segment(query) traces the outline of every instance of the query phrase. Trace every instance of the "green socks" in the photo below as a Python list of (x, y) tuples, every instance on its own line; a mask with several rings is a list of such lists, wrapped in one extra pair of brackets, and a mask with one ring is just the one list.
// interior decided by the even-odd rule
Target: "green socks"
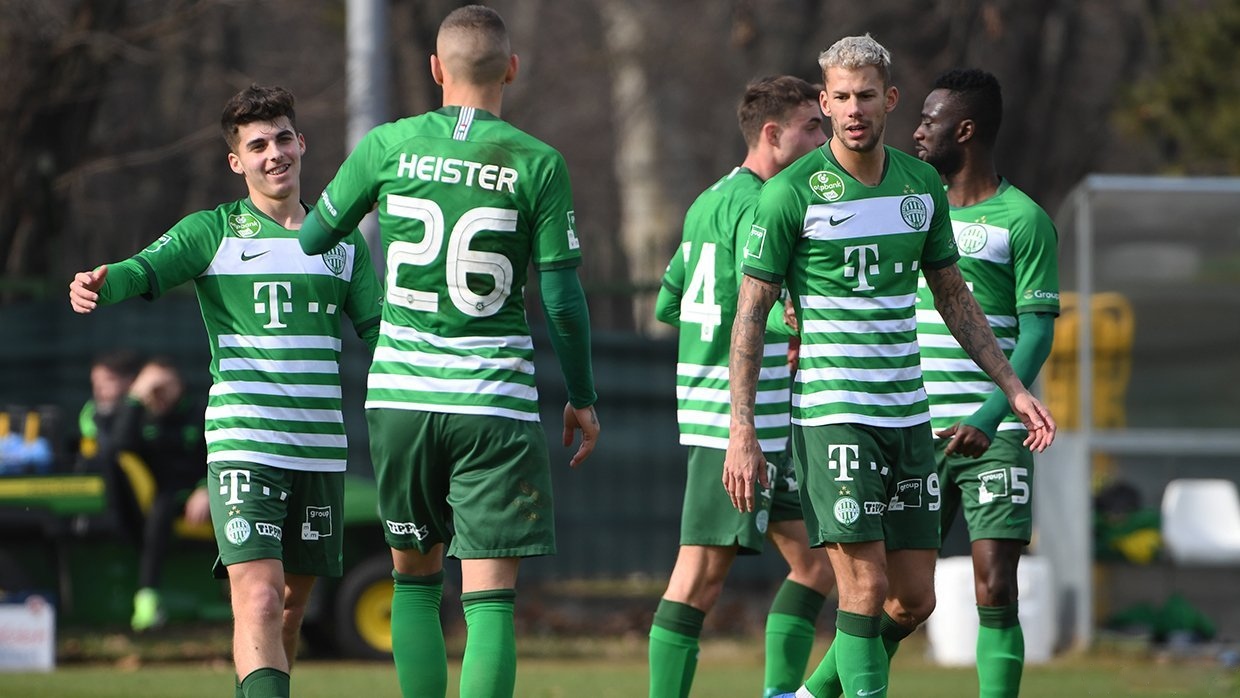
[(425, 576), (404, 575), (393, 571), (395, 581), (391, 614), (391, 629), (394, 661), (402, 696), (443, 697), (447, 690), (447, 661), (440, 615), (440, 606), (443, 583), (443, 572)]
[[(818, 698), (837, 698), (843, 694), (843, 687), (837, 667), (838, 655), (837, 642), (841, 635), (839, 631), (819, 666), (804, 683), (805, 687)], [(912, 632), (892, 619), (887, 613), (883, 612), (877, 620), (877, 632), (887, 659), (887, 666), (899, 647), (899, 643)], [(840, 615), (848, 612), (837, 612), (837, 628), (841, 627), (839, 622)], [(846, 614), (854, 618), (869, 618), (853, 614)], [(868, 632), (868, 625), (856, 628)], [(882, 693), (874, 695), (886, 695)]]
[(773, 601), (767, 619), (765, 633), (765, 658), (764, 696), (768, 698), (779, 694), (793, 692), (801, 685), (815, 637), (816, 620), (825, 602), (825, 596), (812, 589), (785, 578)]
[(160, 598), (157, 590), (150, 588), (139, 588), (134, 597), (134, 608), (131, 620), (131, 626), (135, 632), (141, 632), (159, 627), (164, 623), (164, 616), (160, 604)]
[(655, 613), (649, 638), (650, 698), (684, 698), (688, 696), (696, 668), (699, 646), (699, 641), (705, 613), (689, 605), (661, 599)]
[(1008, 606), (992, 607), (977, 606), (980, 623), (976, 651), (980, 698), (1007, 698), (1018, 696), (1024, 662), (1024, 639), (1018, 616), (1018, 605), (1014, 603)]
[(242, 695), (246, 698), (290, 698), (290, 678), (288, 673), (272, 668), (260, 668), (247, 675), (241, 682)]
[[(462, 663), (460, 694), (472, 698), (510, 698), (514, 695), (517, 658), (515, 644), (514, 617), (515, 589), (496, 589), (462, 594), (461, 598), (467, 629), (466, 647)], [(430, 694), (405, 692), (407, 696), (429, 696)]]

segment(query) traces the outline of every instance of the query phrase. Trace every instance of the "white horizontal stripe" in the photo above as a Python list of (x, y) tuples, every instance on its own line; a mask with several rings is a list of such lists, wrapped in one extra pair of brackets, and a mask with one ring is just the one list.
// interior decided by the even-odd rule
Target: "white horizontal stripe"
[(960, 418), (972, 415), (982, 405), (981, 401), (964, 403), (954, 404), (930, 404), (930, 413), (933, 419), (949, 419)]
[[(730, 405), (730, 393), (728, 389), (720, 389), (700, 387), (695, 387), (678, 385), (676, 392), (678, 400), (693, 401), (700, 401), (723, 405)], [(755, 404), (772, 404), (782, 402), (788, 402), (790, 398), (790, 390), (786, 388), (777, 390), (757, 390), (755, 397)]]
[(218, 336), (218, 347), (223, 348), (299, 349), (329, 349), (337, 351), (341, 350), (341, 340), (333, 337), (320, 335), (270, 335), (260, 336), (229, 334)]
[(533, 350), (533, 342), (530, 336), (512, 335), (493, 337), (482, 336), (444, 337), (397, 325), (384, 321), (381, 325), (381, 335), (402, 342), (419, 342), (442, 348), (452, 349), (461, 352), (469, 352), (486, 348), (510, 348), (522, 350)]
[(990, 394), (998, 388), (993, 382), (985, 381), (926, 381), (925, 387), (928, 394), (935, 395), (969, 395)]
[(917, 425), (930, 421), (929, 412), (905, 417), (885, 417), (851, 413), (838, 413), (800, 419), (794, 417), (792, 423), (800, 426), (818, 426), (830, 424), (860, 424), (881, 427), (899, 428)]
[(459, 355), (453, 354), (430, 353), (412, 350), (399, 350), (391, 347), (381, 346), (376, 349), (373, 356), (373, 363), (390, 362), (426, 367), (462, 369), (473, 370), (504, 370), (533, 375), (535, 370), (533, 362), (517, 356), (488, 358), (472, 354)]
[(786, 357), (789, 347), (789, 342), (781, 342), (779, 343), (769, 343), (764, 345), (763, 355), (768, 357), (771, 356), (777, 356)]
[[(962, 351), (964, 350), (954, 336), (949, 334), (945, 335), (940, 334), (920, 333), (918, 339), (920, 346), (928, 348), (958, 349)], [(1016, 339), (1009, 337), (1002, 337), (996, 339), (1002, 350), (1013, 350), (1016, 344)]]
[(253, 395), (268, 395), (304, 398), (317, 398), (340, 399), (343, 394), (339, 385), (290, 384), (261, 381), (222, 381), (211, 386), (210, 395), (217, 396), (234, 394)]
[(326, 423), (343, 424), (343, 418), (341, 410), (323, 409), (290, 408), (250, 405), (217, 405), (206, 408), (206, 420), (233, 418), (255, 418), (297, 422)]
[(906, 309), (915, 305), (916, 295), (911, 293), (894, 296), (872, 297), (865, 297), (861, 296), (851, 297), (820, 296), (814, 295), (801, 296), (800, 301), (802, 309), (830, 309), (868, 311), (875, 310)]
[(918, 355), (918, 346), (915, 342), (888, 344), (854, 344), (818, 343), (803, 345), (800, 352), (801, 359), (823, 357), (888, 358)]
[(889, 393), (872, 393), (844, 390), (827, 390), (817, 391), (809, 395), (801, 394), (793, 396), (793, 406), (804, 409), (830, 404), (842, 403), (847, 404), (881, 406), (900, 406), (911, 405), (927, 398), (924, 389), (919, 389), (912, 391)]
[(916, 320), (912, 317), (899, 319), (846, 321), (842, 320), (807, 320), (803, 326), (803, 334), (826, 333), (860, 334), (877, 333), (895, 333), (916, 331)]
[[(916, 318), (919, 323), (947, 326), (941, 315), (936, 309), (918, 309), (916, 312)], [(1005, 315), (991, 315), (986, 315), (988, 324), (993, 328), (1010, 328), (1017, 327), (1019, 323), (1015, 316)]]
[(227, 359), (221, 359), (219, 364), (220, 372), (243, 371), (255, 371), (278, 374), (299, 373), (322, 374), (338, 374), (339, 363), (335, 361), (309, 360), (280, 360), (258, 359), (246, 357), (239, 357)]
[(205, 438), (208, 444), (217, 443), (228, 440), (245, 440), (265, 443), (304, 446), (346, 448), (347, 444), (346, 436), (342, 434), (313, 434), (272, 430), (233, 428), (214, 429), (208, 428), (205, 433)]
[[(730, 423), (730, 415), (725, 413), (718, 413), (693, 410), (677, 410), (678, 424), (689, 424), (712, 427), (728, 430)], [(788, 414), (780, 415), (756, 415), (754, 421), (755, 429), (777, 428), (786, 426), (790, 423)]]
[(538, 400), (536, 387), (502, 381), (485, 381), (473, 379), (453, 379), (378, 373), (371, 371), (368, 381), (368, 388), (413, 392), (452, 393), (463, 395), (505, 396), (532, 401)]
[(932, 371), (962, 373), (970, 372), (975, 373), (985, 373), (972, 359), (967, 358), (959, 359), (931, 358), (923, 357), (922, 362), (923, 371)]
[[(341, 243), (345, 251), (343, 271), (338, 275), (329, 268), (322, 255), (308, 255), (304, 253), (297, 238), (238, 238), (229, 236), (222, 239), (214, 257), (202, 275), (240, 275), (244, 276), (306, 274), (337, 277), (347, 282), (351, 280), (355, 251), (353, 245)], [(266, 227), (277, 225), (264, 219), (261, 224)], [(243, 253), (248, 259), (242, 259)], [(267, 300), (264, 293), (262, 300)]]
[(207, 463), (224, 462), (240, 462), (263, 465), (291, 470), (318, 472), (338, 472), (346, 470), (347, 460), (332, 458), (317, 458), (268, 453), (238, 449), (209, 452)]
[[(729, 368), (725, 366), (707, 366), (685, 363), (677, 363), (677, 375), (689, 378), (697, 378), (720, 381), (729, 381)], [(786, 379), (790, 377), (791, 373), (787, 366), (785, 365), (761, 368), (759, 372), (759, 381)]]
[[(842, 240), (914, 233), (928, 230), (934, 211), (934, 200), (929, 194), (882, 196), (848, 201), (837, 204), (816, 204), (807, 207), (804, 222), (805, 237), (817, 240)], [(920, 230), (910, 227), (901, 214), (901, 202), (910, 196), (914, 196), (922, 201), (926, 210), (925, 222)], [(829, 220), (837, 221), (836, 225), (830, 225)]]
[[(680, 445), (702, 447), (726, 451), (728, 443), (728, 438), (694, 433), (681, 433), (680, 438)], [(786, 449), (787, 437), (759, 439), (759, 447), (763, 453), (776, 454), (781, 453)]]
[(818, 368), (803, 368), (798, 371), (796, 381), (801, 384), (822, 381), (852, 381), (874, 383), (881, 383), (914, 380), (922, 375), (922, 370), (919, 365), (905, 368), (877, 369), (847, 368), (828, 367)]
[(463, 414), (489, 416), (515, 419), (522, 421), (539, 421), (539, 415), (535, 412), (525, 412), (511, 409), (485, 405), (443, 404), (407, 402), (384, 400), (366, 400), (365, 409), (390, 409), (455, 414)]

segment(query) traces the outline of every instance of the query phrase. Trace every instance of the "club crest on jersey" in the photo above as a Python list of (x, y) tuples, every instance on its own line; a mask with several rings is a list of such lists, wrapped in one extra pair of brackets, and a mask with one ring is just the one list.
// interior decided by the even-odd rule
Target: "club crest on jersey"
[(323, 261), (329, 270), (337, 276), (340, 276), (344, 271), (347, 260), (347, 252), (343, 243), (339, 243), (334, 247), (321, 255)]
[(921, 231), (928, 221), (928, 211), (926, 206), (920, 197), (914, 196), (907, 196), (901, 201), (900, 208), (901, 217), (910, 228)]
[(228, 216), (228, 225), (238, 237), (245, 238), (250, 238), (255, 236), (261, 231), (261, 223), (256, 217), (247, 213), (242, 214)]
[(823, 200), (833, 202), (841, 198), (844, 193), (844, 183), (838, 174), (828, 171), (819, 171), (811, 175), (809, 181), (810, 189)]
[(958, 233), (956, 237), (957, 246), (960, 252), (965, 254), (972, 255), (977, 253), (984, 249), (988, 240), (988, 235), (985, 228), (980, 225), (972, 225), (965, 228)]
[(861, 508), (859, 502), (854, 498), (850, 496), (845, 496), (838, 499), (834, 505), (833, 510), (834, 518), (840, 523), (847, 526), (856, 522), (860, 516), (861, 512)]
[(225, 533), (228, 541), (237, 546), (242, 545), (251, 536), (251, 527), (248, 521), (239, 517), (230, 519), (225, 526)]

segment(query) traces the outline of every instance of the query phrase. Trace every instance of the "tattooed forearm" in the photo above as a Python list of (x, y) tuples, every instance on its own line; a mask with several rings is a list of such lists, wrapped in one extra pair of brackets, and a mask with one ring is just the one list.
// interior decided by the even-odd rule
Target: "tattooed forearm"
[(934, 296), (936, 308), (956, 339), (973, 360), (1002, 388), (1013, 387), (1013, 383), (1021, 385), (1009, 362), (1001, 350), (983, 312), (965, 282), (957, 266), (953, 264), (943, 269), (925, 271), (925, 278)]
[(729, 368), (729, 382), (733, 424), (737, 426), (753, 426), (756, 388), (764, 353), (763, 342), (768, 315), (779, 294), (779, 286), (750, 276), (744, 276), (740, 285), (737, 314), (732, 329)]

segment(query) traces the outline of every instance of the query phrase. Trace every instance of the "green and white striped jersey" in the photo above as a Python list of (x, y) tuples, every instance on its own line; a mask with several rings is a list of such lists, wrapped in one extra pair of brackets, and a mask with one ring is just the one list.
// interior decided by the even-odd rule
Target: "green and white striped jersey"
[[(750, 170), (738, 167), (696, 198), (686, 215), (681, 246), (670, 262), (662, 282), (664, 287), (680, 300), (680, 327), (677, 372), (678, 418), (681, 444), (726, 450), (729, 436), (730, 406), (728, 371), (731, 330), (736, 315), (739, 284), (737, 245), (749, 231), (762, 180)], [(762, 451), (776, 454), (785, 450), (789, 429), (790, 372), (787, 363), (788, 339), (769, 332), (765, 341), (764, 358), (757, 387), (754, 421)]]
[(743, 273), (787, 286), (797, 310), (802, 342), (792, 401), (792, 423), (808, 426), (845, 423), (898, 428), (926, 422), (929, 418), (916, 339), (915, 301), (920, 269), (949, 266), (957, 257), (941, 181), (933, 166), (886, 146), (885, 171), (877, 187), (860, 184), (834, 159), (828, 143), (803, 157), (769, 180), (762, 190), (744, 252)]
[[(958, 264), (1006, 356), (1011, 356), (1019, 334), (1018, 314), (1024, 312), (1059, 313), (1059, 291), (1057, 253), (1057, 231), (1049, 216), (1030, 197), (1003, 179), (995, 195), (973, 206), (949, 209), (960, 258)], [(973, 414), (997, 387), (956, 341), (934, 307), (933, 298), (923, 279), (918, 291), (918, 334), (926, 389), (929, 396), (932, 426), (936, 430), (944, 429)], [(1001, 430), (1024, 430), (1024, 425), (1010, 411), (997, 428)]]
[(193, 279), (211, 346), (213, 384), (209, 395), (205, 429), (209, 462), (238, 461), (294, 470), (327, 472), (345, 470), (347, 445), (342, 414), (339, 363), (341, 348), (341, 312), (348, 314), (358, 332), (378, 321), (381, 291), (364, 241), (356, 231), (323, 255), (307, 256), (301, 251), (296, 230), (285, 229), (245, 199), (189, 215), (133, 258), (145, 269), (151, 297)]
[(381, 335), (369, 375), (366, 407), (499, 416), (530, 421), (539, 420), (533, 354), (523, 295), (530, 263), (543, 270), (579, 265), (580, 255), (566, 164), (558, 151), (487, 112), (468, 107), (447, 107), (373, 128), (349, 156), (316, 205), (317, 213), (332, 230), (354, 226), (376, 203), (386, 258), (387, 280)]

